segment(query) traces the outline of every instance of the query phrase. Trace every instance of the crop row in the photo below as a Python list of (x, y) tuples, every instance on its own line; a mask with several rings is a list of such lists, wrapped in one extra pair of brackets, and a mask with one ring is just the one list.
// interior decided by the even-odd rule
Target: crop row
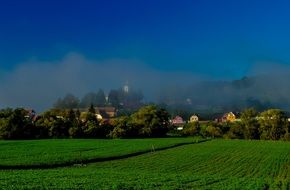
[(290, 144), (283, 142), (261, 141), (215, 140), (199, 144), (188, 145), (163, 151), (150, 153), (144, 155), (121, 160), (90, 164), (84, 167), (78, 167), (62, 168), (46, 170), (30, 170), (26, 171), (20, 170), (4, 171), (0, 172), (0, 186), (8, 186), (14, 184), (13, 188), (71, 188), (128, 189), (203, 189), (289, 189), (290, 175), (289, 164)]
[(91, 159), (105, 158), (121, 156), (138, 152), (154, 150), (160, 148), (168, 147), (180, 144), (195, 142), (194, 138), (157, 138), (155, 139), (139, 139), (121, 140), (87, 139), (66, 139), (44, 140), (14, 141), (0, 141), (0, 168), (10, 166), (15, 168), (19, 167), (40, 166), (47, 166), (60, 165), (65, 163), (84, 162)]

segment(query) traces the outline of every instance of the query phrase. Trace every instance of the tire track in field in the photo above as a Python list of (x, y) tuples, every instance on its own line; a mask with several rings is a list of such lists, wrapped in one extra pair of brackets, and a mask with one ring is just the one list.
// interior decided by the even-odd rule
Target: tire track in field
[(148, 150), (140, 151), (123, 155), (107, 157), (103, 158), (93, 158), (84, 160), (80, 160), (70, 161), (62, 163), (46, 164), (26, 165), (1, 165), (0, 163), (0, 170), (20, 170), (41, 169), (50, 169), (64, 167), (70, 167), (75, 166), (77, 165), (82, 166), (86, 164), (102, 162), (125, 159), (138, 156), (149, 153), (153, 152), (157, 152), (174, 148), (186, 145), (203, 143), (212, 140), (210, 139), (204, 139), (198, 141), (181, 143), (165, 147), (157, 148), (153, 150), (149, 149)]

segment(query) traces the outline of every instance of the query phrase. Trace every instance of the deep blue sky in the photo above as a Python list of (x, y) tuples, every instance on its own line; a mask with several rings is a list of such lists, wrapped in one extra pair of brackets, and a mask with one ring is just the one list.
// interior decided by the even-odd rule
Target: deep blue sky
[(12, 70), (16, 65), (35, 57), (41, 60), (54, 60), (62, 58), (67, 52), (78, 52), (91, 59), (102, 60), (115, 58), (136, 59), (158, 70), (165, 71), (187, 71), (220, 78), (236, 78), (244, 76), (253, 65), (258, 62), (277, 62), (285, 64), (290, 63), (290, 1), (256, 0), (177, 0), (173, 1), (167, 0), (98, 0), (90, 1), (82, 0), (78, 1), (44, 0), (2, 0), (0, 7), (0, 70)]

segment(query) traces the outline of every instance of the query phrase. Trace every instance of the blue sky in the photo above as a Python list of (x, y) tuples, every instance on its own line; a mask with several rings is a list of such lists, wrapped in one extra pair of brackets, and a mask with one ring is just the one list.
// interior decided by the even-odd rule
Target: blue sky
[(272, 62), (282, 64), (290, 64), (290, 2), (281, 0), (274, 1), (270, 0), (218, 0), (184, 0), (180, 1), (162, 0), (102, 0), (87, 1), (25, 0), (2, 0), (0, 8), (0, 71), (8, 72), (20, 65), (26, 64), (27, 60), (36, 59), (47, 61), (62, 59), (67, 53), (76, 52), (83, 55), (92, 60), (129, 59), (137, 60), (159, 71), (170, 71), (187, 72), (219, 78), (239, 78), (247, 75), (249, 71), (256, 63), (265, 62)]

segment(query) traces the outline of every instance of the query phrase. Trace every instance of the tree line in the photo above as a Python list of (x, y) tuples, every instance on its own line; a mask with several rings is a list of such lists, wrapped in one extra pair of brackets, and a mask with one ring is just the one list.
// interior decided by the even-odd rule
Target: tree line
[(245, 110), (241, 113), (240, 120), (235, 122), (222, 122), (224, 123), (210, 122), (205, 124), (195, 123), (191, 123), (185, 124), (184, 129), (181, 133), (182, 135), (189, 136), (199, 135), (204, 137), (219, 138), (233, 139), (237, 139), (276, 140), (290, 140), (290, 133), (289, 135), (290, 127), (288, 118), (285, 112), (279, 109), (270, 109), (263, 112), (259, 114), (255, 109), (251, 108)]
[(124, 116), (108, 120), (98, 120), (95, 111), (93, 104), (85, 114), (81, 114), (78, 110), (68, 109), (51, 109), (38, 116), (31, 112), (21, 108), (14, 109), (8, 108), (0, 111), (0, 139), (31, 139), (54, 138), (125, 138), (148, 137), (160, 137), (165, 136), (169, 129), (169, 119), (170, 117), (167, 111), (154, 105), (151, 105), (143, 107), (136, 112), (128, 116)]
[(72, 94), (70, 93), (69, 93), (62, 98), (60, 98), (54, 103), (53, 107), (59, 109), (64, 109), (83, 108), (87, 108), (92, 104), (99, 107), (110, 106), (112, 106), (116, 108), (123, 108), (136, 109), (141, 107), (139, 106), (142, 106), (143, 95), (142, 91), (131, 90), (126, 92), (121, 88), (119, 89), (113, 89), (109, 91), (108, 96), (106, 96), (105, 92), (101, 89), (98, 90), (98, 92), (90, 92), (86, 94), (80, 99)]
[(98, 120), (96, 116), (95, 110), (92, 104), (87, 112), (81, 114), (79, 110), (69, 109), (51, 109), (37, 116), (32, 112), (21, 108), (13, 109), (9, 108), (0, 110), (0, 139), (31, 139), (54, 138), (116, 138), (161, 137), (165, 136), (170, 133), (177, 133), (184, 136), (198, 136), (214, 138), (239, 139), (274, 140), (290, 140), (289, 132), (290, 128), (289, 122), (287, 116), (284, 111), (277, 109), (270, 109), (260, 113), (253, 109), (246, 109), (241, 114), (240, 120), (235, 122), (225, 122), (221, 123), (215, 122), (200, 123), (198, 122), (185, 124), (182, 131), (178, 132), (175, 127), (170, 124), (170, 115), (166, 110), (155, 105), (144, 106), (137, 111), (130, 115), (125, 115), (108, 120)]

